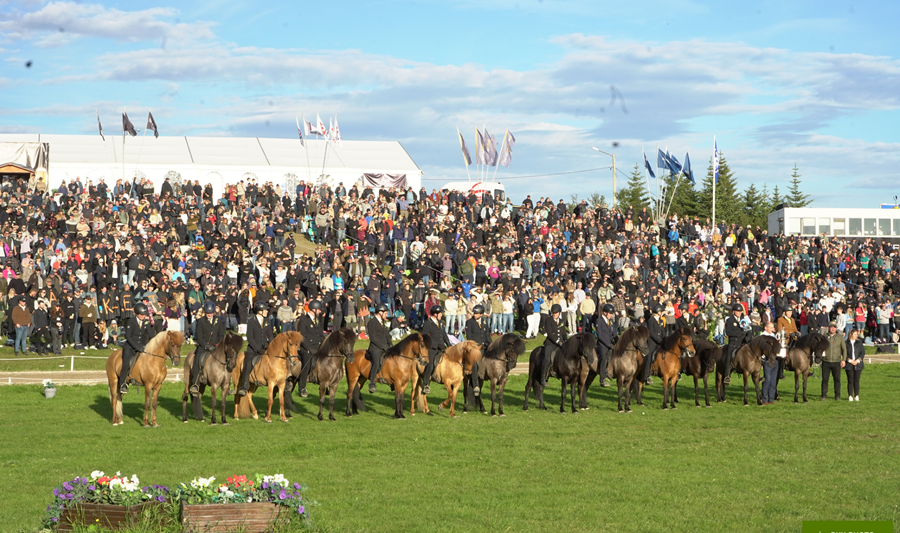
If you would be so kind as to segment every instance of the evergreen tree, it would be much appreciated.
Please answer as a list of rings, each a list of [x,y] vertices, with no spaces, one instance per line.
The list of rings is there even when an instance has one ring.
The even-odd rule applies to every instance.
[[[647,191],[646,180],[637,163],[629,176],[628,181],[624,189],[617,191],[616,200],[620,209],[627,209],[629,206],[633,208],[635,212],[639,212],[643,207],[650,207],[650,199]]]
[[[810,195],[803,193],[800,187],[800,179],[799,170],[795,162],[791,178],[788,195],[785,199],[785,203],[792,207],[799,208],[809,206],[812,202]]]
[[[719,222],[724,221],[728,224],[740,223],[743,215],[743,200],[737,189],[737,180],[731,172],[724,155],[720,152],[719,181],[715,187],[716,209],[716,217]],[[697,200],[696,207],[698,215],[702,218],[712,217],[712,206],[714,175],[713,173],[712,158],[710,158],[707,175],[703,180],[696,195]]]
[[[686,218],[692,218],[698,215],[696,196],[696,192],[692,183],[683,174],[681,177],[669,175],[664,178],[665,186],[665,204],[662,209],[669,207],[668,211],[670,215],[677,214],[679,219]]]
[[[774,189],[769,202],[770,208],[769,210],[770,212],[774,210],[781,204],[786,200],[780,194],[777,184]]]
[[[761,228],[765,228],[767,224],[768,207],[768,198],[766,197],[765,186],[762,192],[757,189],[753,183],[743,192],[743,216],[741,222],[744,225],[751,225],[754,229],[757,225]]]

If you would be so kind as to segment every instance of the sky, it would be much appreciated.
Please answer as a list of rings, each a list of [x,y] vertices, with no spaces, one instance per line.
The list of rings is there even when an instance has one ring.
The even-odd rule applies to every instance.
[[[424,173],[423,184],[430,189],[467,176],[457,136],[458,127],[472,150],[475,125],[488,128],[499,142],[507,128],[517,137],[510,168],[499,167],[496,175],[513,198],[551,196],[555,199],[612,193],[611,158],[590,148],[616,154],[620,189],[644,150],[652,162],[658,145],[682,160],[689,151],[697,179],[706,174],[715,137],[742,190],[752,183],[785,191],[795,164],[816,207],[878,207],[900,193],[900,45],[894,26],[900,15],[900,2],[816,1],[703,2],[693,0],[612,2],[569,0],[437,0],[325,2],[265,2],[206,0],[187,2],[0,1],[0,133],[96,134],[96,108],[109,134],[118,128],[123,106],[139,128],[151,108],[162,135],[296,137],[295,116],[338,117],[344,140],[399,140]]]

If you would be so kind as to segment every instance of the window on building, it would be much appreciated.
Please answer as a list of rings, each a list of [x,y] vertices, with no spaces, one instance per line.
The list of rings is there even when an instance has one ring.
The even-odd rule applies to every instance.
[[[878,235],[883,236],[891,236],[891,219],[879,219],[878,224]]]
[[[802,235],[812,235],[816,234],[816,219],[811,217],[801,218],[802,230]]]
[[[849,235],[853,236],[857,236],[862,234],[862,219],[856,218],[850,218],[849,221]]]
[[[893,235],[898,236],[900,236],[900,219],[893,219]]]
[[[821,234],[823,233],[827,235],[831,235],[831,229],[830,220],[832,219],[826,218],[819,218],[818,221],[819,228],[817,233]]]
[[[876,236],[876,219],[865,218],[863,222],[863,232],[864,236]]]
[[[788,232],[787,230],[788,235],[796,235],[800,234],[801,230],[801,218],[792,217],[788,219]]]
[[[846,235],[846,224],[845,219],[841,218],[834,218],[833,221],[833,225],[834,235],[836,236],[840,235],[841,236]]]

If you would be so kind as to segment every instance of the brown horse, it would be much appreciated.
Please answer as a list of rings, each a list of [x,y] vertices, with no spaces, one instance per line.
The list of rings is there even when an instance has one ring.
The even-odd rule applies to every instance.
[[[357,336],[351,329],[341,328],[328,335],[319,348],[317,352],[316,364],[309,373],[310,382],[319,384],[319,405],[318,420],[323,422],[323,411],[326,393],[329,397],[329,420],[335,421],[334,408],[336,390],[344,374],[344,359],[348,363],[354,363],[354,346],[356,342]]]
[[[798,404],[799,383],[802,375],[803,387],[803,402],[808,404],[807,393],[807,380],[813,366],[821,363],[823,353],[830,347],[830,341],[823,335],[814,332],[807,335],[794,339],[786,350],[785,369],[795,372],[795,393],[794,402]]]
[[[216,403],[218,390],[222,391],[221,404],[221,418],[223,425],[228,425],[226,418],[226,399],[230,392],[231,374],[237,363],[237,355],[244,342],[241,336],[228,332],[224,338],[207,358],[200,370],[200,396],[192,396],[189,390],[192,379],[191,373],[196,350],[192,351],[185,359],[184,368],[185,374],[185,390],[182,397],[183,406],[182,421],[187,423],[187,403],[190,398],[195,418],[202,422],[204,418],[202,406],[202,396],[208,384],[211,388],[211,424],[216,426]]]
[[[608,366],[608,374],[611,378],[616,379],[618,390],[618,412],[631,412],[630,406],[632,387],[634,386],[636,394],[640,393],[639,379],[635,379],[642,371],[644,361],[649,353],[649,331],[646,325],[630,327],[623,332],[611,351]],[[625,398],[624,410],[622,401],[624,392]]]
[[[757,404],[762,405],[759,387],[759,382],[763,355],[769,359],[775,358],[782,348],[781,342],[773,336],[761,335],[754,338],[747,344],[738,349],[732,363],[732,368],[743,375],[744,381],[744,406],[749,405],[747,396],[749,380],[752,378],[756,391]],[[717,401],[725,402],[725,390],[723,380],[724,376],[729,374],[731,370],[723,368],[724,361],[720,361],[717,367]]]
[[[435,367],[432,377],[432,381],[443,384],[447,390],[448,396],[444,402],[440,403],[438,408],[441,411],[449,405],[451,418],[455,418],[455,407],[457,395],[465,377],[471,374],[472,366],[482,359],[481,347],[475,341],[464,341],[446,349],[442,356],[440,361]],[[427,401],[427,396],[421,393],[421,386],[425,384],[420,381],[413,391],[413,401],[418,403],[421,411],[430,414],[430,410]]]
[[[576,385],[580,396],[586,382],[588,374],[591,370],[597,371],[596,341],[592,334],[582,333],[571,336],[560,348],[550,367],[551,376],[560,378],[562,388],[560,413],[565,413],[566,391],[568,385],[571,389],[571,409],[574,414],[578,412],[575,407]],[[540,374],[543,357],[547,356],[542,346],[533,350],[529,359],[529,373],[525,389],[525,399],[523,410],[528,410],[530,388],[534,387],[535,395],[538,400],[538,408],[545,409],[543,394],[545,388],[540,385]]]
[[[148,342],[143,352],[138,352],[129,376],[123,376],[123,381],[127,381],[129,377],[145,388],[145,411],[143,419],[143,425],[149,428],[148,415],[152,411],[151,421],[153,427],[158,427],[156,414],[159,394],[162,385],[167,375],[166,358],[170,358],[175,366],[180,364],[180,349],[184,341],[183,333],[171,331],[162,331]],[[113,414],[112,421],[114,426],[123,424],[122,403],[122,395],[118,390],[118,375],[122,365],[122,349],[112,351],[107,360],[106,369]]]
[[[664,339],[650,371],[656,371],[661,378],[664,391],[662,409],[668,409],[669,404],[674,410],[677,399],[677,382],[681,367],[681,358],[683,353],[689,358],[693,358],[695,351],[692,340],[692,331],[688,326],[675,331]]]
[[[700,408],[699,395],[699,380],[702,379],[704,385],[705,399],[706,407],[710,407],[708,388],[708,377],[710,373],[715,374],[715,369],[717,362],[722,358],[723,349],[715,343],[707,340],[697,339],[692,342],[696,351],[696,356],[685,359],[684,369],[686,374],[692,376],[694,381],[695,395],[695,405]]]
[[[384,362],[376,377],[393,386],[395,397],[395,409],[394,418],[405,419],[403,412],[403,400],[407,387],[412,384],[413,392],[418,382],[418,378],[428,361],[428,352],[431,342],[430,336],[413,332],[384,353]],[[346,415],[351,416],[365,409],[360,396],[360,391],[368,378],[372,363],[365,356],[366,350],[357,350],[354,354],[354,360],[346,362],[346,369],[348,386]],[[412,399],[412,390],[410,415],[415,415],[415,403]]]
[[[283,332],[275,337],[269,344],[265,352],[250,374],[250,385],[248,393],[235,402],[235,419],[248,418],[258,419],[258,412],[252,400],[252,395],[260,385],[266,385],[268,389],[268,404],[265,422],[271,424],[271,413],[274,401],[274,394],[277,387],[281,421],[288,422],[285,412],[284,392],[286,380],[290,373],[289,359],[297,358],[299,346],[302,341],[302,335],[297,332]],[[240,384],[240,379],[242,367],[246,359],[244,350],[238,356],[236,365],[231,375],[235,384]]]
[[[518,358],[525,350],[525,344],[521,337],[515,334],[507,333],[493,340],[489,346],[481,365],[480,376],[483,380],[489,380],[491,384],[491,399],[492,405],[491,416],[496,416],[495,401],[499,407],[499,416],[505,416],[503,409],[505,385],[508,381],[509,372],[516,367]],[[483,409],[482,396],[478,396],[477,400],[478,406]],[[498,393],[499,388],[499,402],[497,399]]]

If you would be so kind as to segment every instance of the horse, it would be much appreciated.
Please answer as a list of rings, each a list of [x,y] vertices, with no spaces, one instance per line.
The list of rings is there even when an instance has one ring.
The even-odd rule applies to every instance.
[[[182,397],[183,408],[182,421],[187,424],[187,403],[190,398],[195,418],[202,422],[204,418],[202,406],[202,396],[208,384],[211,390],[211,424],[216,426],[216,403],[218,390],[222,390],[221,407],[221,418],[223,425],[228,425],[226,418],[226,400],[230,391],[231,375],[237,363],[237,355],[244,342],[241,336],[228,332],[203,364],[200,370],[200,396],[192,396],[189,390],[192,378],[191,372],[196,350],[192,351],[185,359],[184,367],[185,385],[185,390]]]
[[[334,408],[336,391],[339,384],[344,375],[344,359],[349,363],[354,363],[354,346],[356,342],[357,336],[353,331],[347,328],[341,328],[328,335],[317,351],[316,363],[309,373],[310,381],[319,385],[319,405],[318,420],[323,422],[323,411],[326,393],[329,397],[329,421],[335,421]]]
[[[443,384],[447,390],[448,396],[444,402],[440,403],[438,407],[440,411],[450,405],[450,418],[456,418],[455,411],[455,406],[457,395],[466,376],[471,374],[472,366],[482,359],[481,346],[473,341],[463,341],[446,349],[442,356],[440,361],[435,367],[432,377],[432,381]],[[413,401],[417,402],[421,411],[430,414],[430,410],[427,401],[427,396],[421,393],[421,388],[425,382],[420,382],[413,392]]]
[[[671,335],[665,338],[651,369],[657,371],[662,380],[664,394],[662,408],[666,410],[669,404],[674,410],[677,399],[677,382],[681,367],[681,358],[683,353],[692,359],[695,352],[692,340],[692,330],[688,326],[674,331]]]
[[[692,342],[696,351],[696,356],[686,359],[684,367],[685,373],[692,376],[694,380],[695,396],[695,405],[700,408],[699,395],[699,380],[703,379],[706,407],[710,407],[708,388],[708,375],[711,373],[715,374],[716,363],[722,358],[723,349],[715,343],[707,340],[697,339]]]
[[[757,405],[762,405],[759,388],[760,373],[762,368],[762,357],[773,358],[779,354],[782,347],[778,339],[773,336],[761,335],[756,337],[740,348],[736,353],[731,367],[743,375],[744,383],[744,406],[749,405],[747,396],[749,379],[752,378],[756,391]],[[717,401],[725,402],[724,376],[730,373],[731,369],[724,369],[724,361],[720,361],[717,365]]]
[[[151,427],[148,423],[148,413],[152,412],[151,420],[153,428],[158,426],[156,413],[159,393],[167,374],[166,358],[172,359],[173,365],[180,365],[180,349],[184,342],[183,333],[172,331],[163,331],[154,336],[147,344],[142,352],[138,352],[130,373],[131,378],[145,388],[145,411],[143,419],[143,427]],[[113,414],[112,421],[114,426],[123,424],[122,403],[122,395],[118,389],[118,375],[122,365],[122,349],[112,351],[107,360],[106,369]],[[123,382],[127,381],[129,376],[123,376]]]
[[[577,413],[575,406],[575,390],[578,385],[579,397],[583,390],[590,370],[597,371],[596,341],[593,335],[587,333],[575,334],[567,340],[559,350],[557,355],[550,368],[551,375],[560,379],[562,387],[560,413],[565,413],[566,393],[566,387],[571,386],[571,409],[573,413]],[[533,387],[541,409],[546,409],[543,397],[544,388],[539,383],[542,361],[546,355],[542,346],[533,350],[529,359],[529,372],[525,390],[525,401],[523,409],[528,410],[530,388]]]
[[[277,335],[269,344],[265,352],[250,374],[250,385],[248,393],[235,402],[234,419],[249,418],[258,419],[258,412],[252,400],[252,395],[257,389],[259,385],[266,385],[268,389],[268,407],[265,419],[266,423],[271,423],[271,413],[274,400],[274,394],[277,387],[280,412],[280,418],[282,422],[288,422],[285,412],[284,390],[287,378],[290,373],[290,360],[298,357],[298,350],[303,337],[299,332],[284,332]],[[238,354],[237,363],[232,373],[232,378],[237,386],[240,386],[241,371],[246,358],[246,352],[242,351]]]
[[[826,337],[818,333],[813,332],[793,340],[786,351],[785,369],[795,372],[795,393],[794,402],[799,403],[798,398],[799,384],[801,376],[803,381],[803,402],[808,404],[807,393],[807,381],[812,365],[821,364],[823,352],[829,348],[830,342]]]
[[[431,344],[431,336],[413,332],[385,352],[383,366],[376,377],[392,385],[395,393],[395,408],[394,419],[405,419],[403,412],[403,397],[408,386],[412,383],[410,416],[415,415],[415,402],[411,400],[418,381],[419,373],[423,371],[428,361],[428,350]],[[356,350],[352,363],[349,359],[346,363],[346,371],[348,387],[346,415],[351,416],[365,409],[360,396],[360,391],[368,378],[372,363],[365,356],[367,350]]]
[[[644,361],[649,356],[649,330],[646,325],[633,326],[624,331],[611,351],[608,367],[608,375],[616,380],[618,391],[618,411],[630,413],[631,391],[633,385],[639,398],[641,388],[640,379],[634,379],[642,370]],[[622,402],[623,392],[625,396],[624,411]]]
[[[505,385],[508,381],[509,372],[516,367],[518,358],[525,350],[525,344],[521,337],[512,333],[507,333],[493,340],[488,348],[480,368],[480,378],[491,382],[491,416],[497,416],[495,409],[495,401],[499,410],[499,416],[505,416],[503,409]],[[483,411],[483,396],[479,396],[476,400]]]

